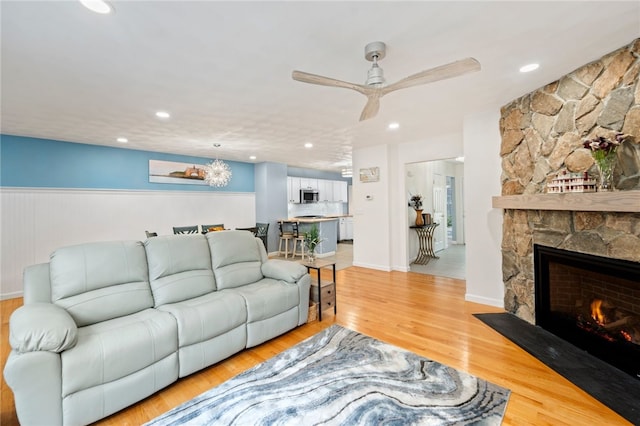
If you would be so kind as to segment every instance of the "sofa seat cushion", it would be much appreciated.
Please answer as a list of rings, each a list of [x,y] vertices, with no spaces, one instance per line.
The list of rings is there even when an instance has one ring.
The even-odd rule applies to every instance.
[[[62,393],[64,397],[79,391],[114,381],[137,372],[161,360],[177,351],[178,334],[177,325],[173,316],[168,313],[152,309],[147,309],[138,313],[79,328],[77,342],[74,347],[62,353]]]
[[[300,299],[298,285],[287,283],[283,281],[265,278],[255,283],[234,289],[245,298],[247,307],[248,317],[248,323],[255,322],[270,318],[287,311],[298,306]]]
[[[156,309],[168,312],[175,317],[178,326],[179,346],[181,348],[208,340],[214,337],[221,335],[247,322],[247,309],[243,297],[234,291],[217,291],[206,295],[176,303],[160,306]]]

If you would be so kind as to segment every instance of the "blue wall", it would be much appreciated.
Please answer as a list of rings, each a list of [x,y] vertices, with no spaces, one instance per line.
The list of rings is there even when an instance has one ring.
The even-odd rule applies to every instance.
[[[0,186],[7,187],[87,188],[112,189],[197,191],[254,192],[254,164],[250,163],[227,161],[232,171],[232,178],[228,187],[216,188],[205,185],[149,183],[149,160],[173,161],[197,164],[207,164],[211,159],[195,157],[67,142],[7,135],[0,135]]]

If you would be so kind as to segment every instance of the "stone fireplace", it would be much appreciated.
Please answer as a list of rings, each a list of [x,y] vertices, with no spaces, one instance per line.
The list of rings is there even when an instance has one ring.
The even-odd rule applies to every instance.
[[[504,208],[502,250],[502,262],[505,309],[535,325],[535,305],[533,244],[640,263],[640,38],[629,44],[555,81],[504,106],[501,111],[502,196],[494,198],[494,207]],[[630,136],[618,149],[614,180],[616,192],[585,194],[546,194],[546,184],[561,172],[587,172],[594,177],[598,173],[589,151],[582,146],[583,140],[598,136],[610,136],[619,131]]]
[[[537,324],[534,257],[534,245],[640,264],[640,38],[629,44],[535,91],[513,101],[502,108],[500,126],[502,141],[500,154],[502,159],[502,195],[493,199],[493,207],[504,208],[502,250],[502,265],[505,309],[532,324]],[[546,194],[546,184],[561,173],[585,173],[596,178],[598,171],[589,150],[583,147],[583,141],[597,136],[612,137],[618,131],[629,136],[618,149],[616,166],[614,170],[614,192]]]

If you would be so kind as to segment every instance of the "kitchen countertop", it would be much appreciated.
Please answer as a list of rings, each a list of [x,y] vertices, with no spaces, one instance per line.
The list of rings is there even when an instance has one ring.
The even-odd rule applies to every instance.
[[[340,217],[334,216],[330,217],[314,218],[293,218],[283,219],[286,221],[290,222],[311,223],[315,223],[333,221],[337,220]]]

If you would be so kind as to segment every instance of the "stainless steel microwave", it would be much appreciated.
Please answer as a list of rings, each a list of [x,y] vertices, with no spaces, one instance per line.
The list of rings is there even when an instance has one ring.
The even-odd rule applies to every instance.
[[[319,194],[317,190],[309,189],[301,189],[300,192],[300,202],[303,203],[315,203],[319,201]]]

